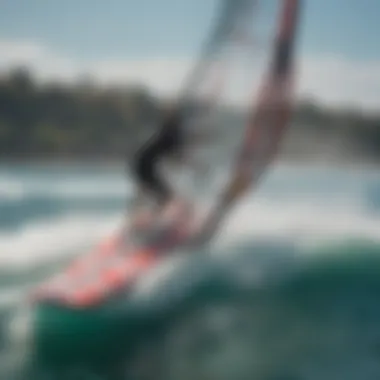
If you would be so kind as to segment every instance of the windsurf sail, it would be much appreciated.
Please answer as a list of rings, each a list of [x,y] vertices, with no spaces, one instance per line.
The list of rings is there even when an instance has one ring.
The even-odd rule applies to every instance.
[[[239,54],[236,54],[237,49],[249,51],[248,57],[252,60],[251,65],[245,60],[245,65],[252,70],[256,69],[253,61],[262,54],[255,46],[259,33],[266,29],[270,31],[270,24],[276,30],[274,39],[270,43],[266,59],[269,69],[258,91],[258,96],[249,106],[244,128],[239,129],[237,121],[228,128],[237,132],[233,138],[229,132],[227,139],[235,140],[235,147],[227,153],[225,148],[225,155],[236,158],[226,165],[229,169],[224,184],[220,185],[220,193],[212,198],[217,199],[208,211],[203,223],[200,242],[205,243],[214,235],[227,213],[244,195],[247,191],[255,186],[276,155],[282,138],[289,124],[294,98],[294,55],[301,0],[283,0],[272,3],[271,13],[268,11],[260,21],[259,4],[268,7],[268,3],[249,0],[232,0],[223,2],[220,17],[199,61],[189,79],[183,98],[185,103],[196,96],[197,92],[202,85],[206,87],[215,72],[215,67],[222,62],[224,69],[221,80],[225,83],[231,74],[228,69]],[[223,96],[222,86],[220,84],[214,96],[208,92],[203,93],[209,106],[204,115],[213,110],[223,114],[223,104],[218,103]],[[269,14],[275,14],[273,10],[277,10],[278,17],[272,17],[273,25],[270,21]],[[221,151],[229,144],[228,140]],[[222,119],[219,124],[226,123]],[[219,129],[218,134],[223,132]]]
[[[226,58],[226,52],[232,40],[247,19],[247,15],[252,15],[257,5],[258,0],[222,0],[220,3],[220,10],[216,12],[217,18],[211,31],[210,35],[202,47],[199,59],[196,63],[192,71],[188,76],[185,81],[179,95],[179,104],[185,107],[188,103],[196,94],[198,87],[206,85],[210,80],[210,76],[212,77],[216,67],[222,65],[227,66],[225,62]]]

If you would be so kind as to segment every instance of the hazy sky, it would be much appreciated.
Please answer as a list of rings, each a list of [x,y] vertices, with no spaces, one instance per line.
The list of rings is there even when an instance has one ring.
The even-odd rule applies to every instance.
[[[171,72],[173,81],[187,70],[210,24],[218,0],[18,0],[1,0],[0,5],[0,68],[8,67],[13,64],[26,63],[41,74],[66,77],[91,68],[91,72],[101,77],[115,79],[126,76],[147,80],[152,86],[164,86],[164,73]],[[300,61],[300,75],[299,86],[301,93],[309,93],[328,103],[352,102],[368,107],[380,106],[380,44],[378,40],[380,33],[380,0],[305,0],[299,45]],[[275,2],[280,0],[263,0]]]

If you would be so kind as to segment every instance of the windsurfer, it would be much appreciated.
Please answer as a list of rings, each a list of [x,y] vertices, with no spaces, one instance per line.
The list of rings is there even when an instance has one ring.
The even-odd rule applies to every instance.
[[[146,197],[154,202],[155,206],[155,214],[161,217],[163,212],[172,212],[173,207],[178,205],[177,198],[175,192],[160,170],[160,165],[164,159],[168,159],[174,163],[178,163],[182,161],[186,144],[181,111],[172,109],[167,112],[158,130],[137,152],[134,156],[132,162],[132,171],[134,179],[137,185],[137,194],[134,207],[137,208]]]

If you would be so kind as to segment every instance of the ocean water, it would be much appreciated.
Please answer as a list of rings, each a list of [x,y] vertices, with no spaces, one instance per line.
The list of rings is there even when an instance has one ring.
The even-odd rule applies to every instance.
[[[205,253],[209,258],[204,268],[223,267],[220,275],[235,281],[233,296],[219,298],[220,304],[209,308],[189,310],[186,317],[174,322],[165,341],[165,355],[161,358],[165,379],[188,379],[337,380],[378,380],[380,376],[380,174],[376,169],[279,164],[270,171],[257,190],[248,195],[230,216],[215,242]],[[70,165],[4,165],[0,167],[0,379],[35,378],[25,367],[31,356],[30,321],[31,308],[26,301],[28,293],[39,283],[60,270],[71,260],[116,229],[123,220],[132,188],[125,177],[121,166]],[[87,368],[77,373],[61,371],[59,375],[40,378],[81,379],[113,378],[111,373],[99,375]],[[130,378],[126,375],[117,378]]]

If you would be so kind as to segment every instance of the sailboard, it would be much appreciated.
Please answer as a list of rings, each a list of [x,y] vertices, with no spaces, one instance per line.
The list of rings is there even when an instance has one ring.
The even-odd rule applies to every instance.
[[[258,91],[258,99],[250,100],[249,111],[243,125],[241,136],[233,150],[234,158],[231,163],[223,186],[218,185],[220,189],[218,195],[213,195],[214,202],[205,212],[197,202],[192,202],[195,212],[185,217],[182,208],[178,207],[179,212],[173,217],[170,225],[160,229],[148,222],[144,228],[147,233],[143,239],[137,239],[129,230],[124,228],[111,238],[102,243],[93,251],[75,261],[67,270],[39,288],[35,294],[37,300],[51,300],[71,307],[84,308],[96,306],[105,301],[108,297],[133,286],[140,277],[156,264],[176,250],[186,247],[202,246],[210,242],[231,210],[242,198],[247,191],[255,186],[274,158],[290,120],[294,94],[294,51],[301,0],[283,0],[275,3],[281,5],[273,22],[276,30],[273,46],[269,55],[270,63],[269,68]],[[207,120],[207,125],[220,122],[217,115],[224,106],[220,100],[223,94],[229,91],[225,83],[231,61],[231,51],[238,46],[243,50],[253,42],[251,34],[252,16],[258,16],[258,0],[222,0],[219,14],[208,39],[203,46],[199,59],[180,88],[177,105],[183,114],[188,128],[192,128],[203,119]],[[239,134],[230,129],[226,133],[227,137]],[[223,151],[222,156],[228,155]]]

